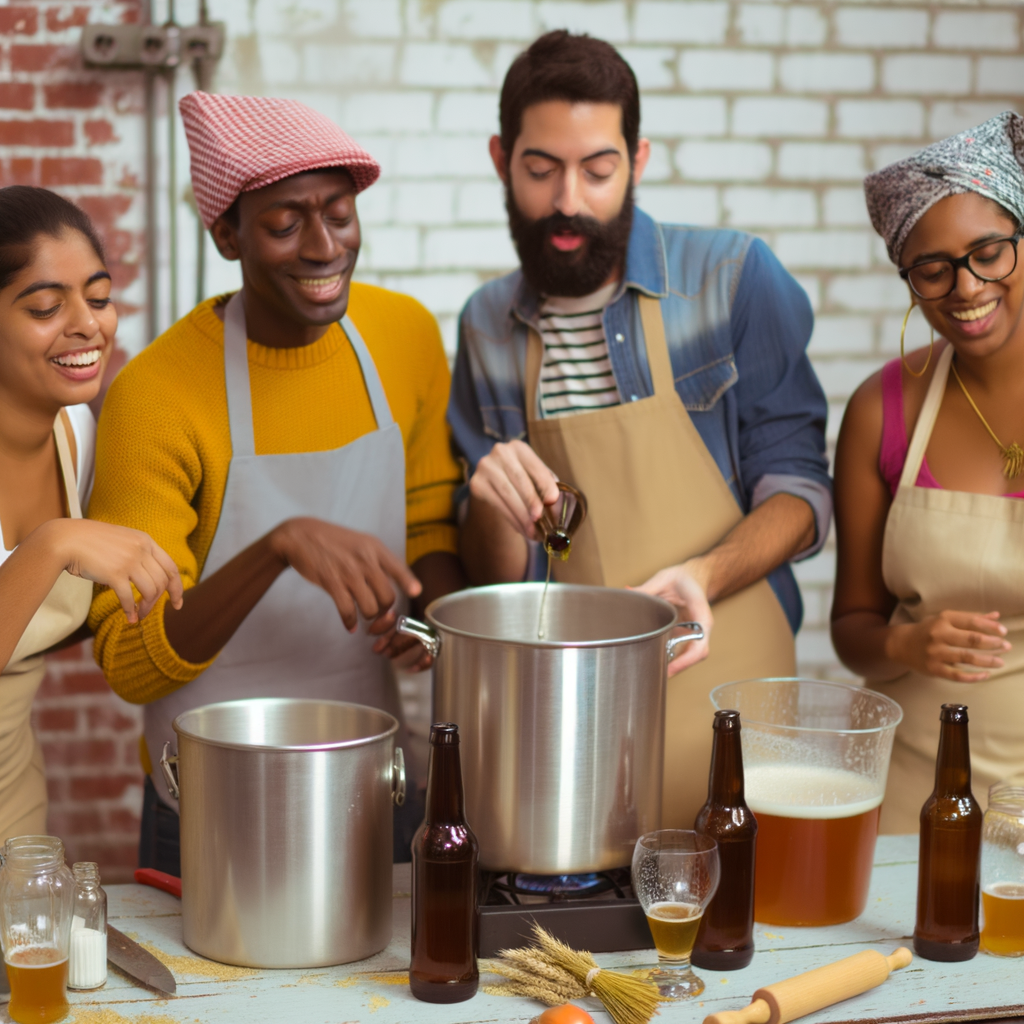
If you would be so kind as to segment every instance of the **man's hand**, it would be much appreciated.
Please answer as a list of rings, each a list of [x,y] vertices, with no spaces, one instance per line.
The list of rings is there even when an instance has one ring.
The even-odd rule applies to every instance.
[[[1002,668],[1005,664],[999,655],[1010,649],[1011,645],[1005,638],[1007,630],[998,620],[999,612],[981,614],[946,610],[917,622],[890,627],[885,652],[888,657],[920,673],[963,683],[980,682],[990,678],[990,670]],[[957,666],[973,666],[976,671],[965,671]]]
[[[668,665],[668,676],[672,677],[707,657],[710,649],[709,640],[714,623],[713,615],[704,588],[691,572],[686,563],[661,570],[643,584],[635,589],[667,600],[678,609],[680,621],[700,622],[704,633],[703,639],[689,642],[685,647],[683,653]]]
[[[332,596],[347,631],[356,632],[359,614],[371,623],[373,633],[386,632],[397,621],[393,606],[397,597],[392,580],[410,597],[418,597],[423,587],[404,561],[398,558],[375,536],[350,530],[316,518],[302,517],[285,521],[270,533],[271,550],[287,565]]]
[[[555,506],[561,495],[557,485],[557,478],[527,443],[518,440],[507,443],[496,443],[488,455],[480,460],[470,481],[470,492],[472,499],[486,504],[496,510],[510,526],[528,540],[541,540],[536,525],[546,506]]]

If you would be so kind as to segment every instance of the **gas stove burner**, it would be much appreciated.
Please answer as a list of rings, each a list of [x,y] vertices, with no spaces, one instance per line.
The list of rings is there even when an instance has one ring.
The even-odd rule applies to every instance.
[[[499,950],[531,945],[535,941],[534,926],[539,924],[557,938],[575,948],[601,952],[652,948],[653,942],[642,907],[633,896],[628,866],[601,872],[544,876],[513,872],[501,874],[482,871],[479,878],[480,956],[494,956]]]
[[[521,874],[514,876],[516,885],[520,891],[531,893],[569,896],[586,895],[597,886],[602,884],[601,876],[595,872],[590,874],[548,876]]]
[[[585,901],[591,899],[625,899],[630,888],[629,868],[619,868],[601,872],[547,876],[512,872],[504,874],[483,873],[481,880],[481,903],[491,905],[550,902]]]

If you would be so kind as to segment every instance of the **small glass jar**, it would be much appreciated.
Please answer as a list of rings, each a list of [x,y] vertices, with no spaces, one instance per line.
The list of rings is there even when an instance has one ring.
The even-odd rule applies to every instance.
[[[6,839],[0,876],[0,936],[11,992],[8,1012],[12,1020],[21,1024],[48,1024],[62,1019],[69,1011],[66,991],[74,880],[64,861],[64,846],[58,838],[47,836],[24,836]]]
[[[983,926],[981,932],[981,948],[992,955],[1008,957],[1024,957],[1024,786],[1003,782],[990,787],[988,808],[985,813],[983,825],[981,875]]]
[[[71,929],[68,985],[72,988],[85,990],[98,988],[105,984],[107,973],[107,897],[100,885],[100,878],[97,864],[92,862],[76,862],[73,866],[75,884],[72,925]]]

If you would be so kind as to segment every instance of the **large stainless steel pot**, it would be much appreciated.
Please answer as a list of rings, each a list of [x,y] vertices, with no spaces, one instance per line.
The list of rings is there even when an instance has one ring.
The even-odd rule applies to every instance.
[[[490,870],[550,874],[590,872],[629,864],[638,835],[659,828],[661,814],[666,668],[680,644],[703,635],[698,624],[682,624],[687,634],[669,638],[677,624],[675,610],[667,601],[634,591],[588,586],[551,584],[547,597],[543,640],[536,638],[543,584],[506,584],[462,591],[434,601],[426,610],[427,624],[405,618],[399,630],[417,637],[435,654],[433,720],[459,724],[467,818],[480,842],[480,865]]]
[[[287,968],[326,966],[363,959],[385,948],[392,935],[392,857],[393,803],[404,800],[405,784],[402,750],[394,746],[398,723],[391,715],[366,706],[332,701],[265,698],[210,704],[181,714],[174,722],[178,755],[161,761],[172,793],[180,800],[183,935],[185,943],[199,954],[221,962],[252,967]]]

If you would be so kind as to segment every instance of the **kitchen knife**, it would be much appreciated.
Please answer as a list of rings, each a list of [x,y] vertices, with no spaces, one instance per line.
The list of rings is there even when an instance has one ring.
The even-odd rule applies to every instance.
[[[171,973],[158,959],[135,942],[108,923],[107,928],[107,955],[110,962],[143,984],[169,994],[176,993],[176,983]]]

